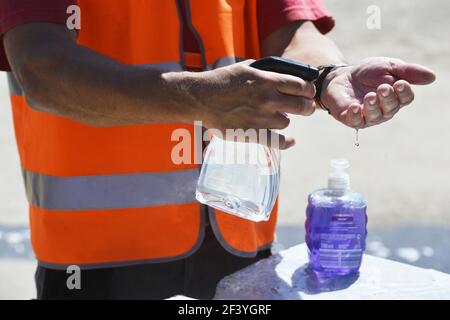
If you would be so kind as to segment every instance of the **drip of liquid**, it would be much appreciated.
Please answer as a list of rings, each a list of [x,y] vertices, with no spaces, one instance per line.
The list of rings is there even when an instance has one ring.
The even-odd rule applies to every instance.
[[[359,129],[356,129],[356,135],[355,146],[358,147],[360,146],[359,139]]]

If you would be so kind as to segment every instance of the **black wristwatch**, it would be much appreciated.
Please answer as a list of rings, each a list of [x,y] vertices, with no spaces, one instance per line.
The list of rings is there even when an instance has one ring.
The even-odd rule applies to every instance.
[[[321,65],[317,67],[320,73],[318,78],[314,82],[316,89],[315,101],[318,106],[325,110],[330,114],[331,114],[330,110],[324,104],[321,100],[321,95],[322,91],[323,83],[326,77],[329,73],[337,68],[349,66],[346,64],[324,64],[326,65]]]

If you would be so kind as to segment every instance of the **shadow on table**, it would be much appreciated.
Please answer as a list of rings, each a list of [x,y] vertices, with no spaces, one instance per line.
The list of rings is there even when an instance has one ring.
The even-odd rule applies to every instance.
[[[277,268],[282,261],[282,257],[278,254],[272,256],[222,279],[217,287],[215,299],[272,300],[298,300],[302,299],[302,293],[310,295],[334,291],[343,290],[349,287],[358,279],[359,275],[338,277],[325,279],[317,277],[310,269],[307,263],[291,272],[289,268]]]
[[[310,295],[314,294],[318,294],[324,292],[329,292],[343,290],[349,287],[356,282],[359,277],[359,273],[354,275],[331,277],[320,277],[315,274],[310,268],[308,264],[304,264],[304,265],[296,270],[293,274],[291,280],[293,289],[298,292],[303,292]]]

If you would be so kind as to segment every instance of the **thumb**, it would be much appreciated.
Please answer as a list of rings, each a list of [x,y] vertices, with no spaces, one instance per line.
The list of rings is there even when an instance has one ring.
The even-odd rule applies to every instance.
[[[399,79],[406,80],[412,84],[421,85],[425,85],[434,82],[436,78],[435,73],[431,70],[423,66],[416,64],[401,62],[393,62],[391,66],[392,66],[392,72],[395,77]]]

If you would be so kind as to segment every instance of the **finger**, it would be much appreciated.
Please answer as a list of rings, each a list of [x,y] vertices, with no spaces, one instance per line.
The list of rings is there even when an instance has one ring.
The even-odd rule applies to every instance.
[[[276,132],[272,130],[266,129],[260,129],[254,134],[245,134],[242,136],[237,137],[232,135],[232,141],[239,142],[256,143],[273,148],[284,150],[294,146],[295,144],[295,139]]]
[[[340,114],[340,121],[353,128],[360,128],[364,126],[364,124],[361,107],[359,104],[355,103],[349,106],[344,112]]]
[[[296,142],[294,138],[278,134],[280,136],[280,140],[279,149],[284,150],[288,149],[294,146],[295,146]]]
[[[272,107],[279,111],[298,115],[309,116],[313,114],[315,110],[312,99],[308,99],[303,97],[291,96],[282,94],[278,94],[275,98],[274,104],[276,104]]]
[[[414,99],[414,93],[411,86],[408,82],[403,80],[400,80],[395,83],[394,83],[393,87],[398,97],[400,103],[400,107],[402,107],[411,103]]]
[[[284,113],[276,112],[277,113],[271,115],[267,117],[265,122],[264,128],[273,129],[284,129],[289,126],[290,121],[289,117],[285,114]]]
[[[312,99],[315,95],[315,87],[313,83],[304,80],[294,76],[288,75],[282,75],[271,72],[271,73],[276,75],[273,80],[276,88],[279,92],[283,94],[296,96],[300,96]]]
[[[296,143],[294,138],[286,136],[282,134],[280,134],[272,130],[267,130],[267,135],[265,139],[264,139],[262,135],[260,135],[258,142],[259,143],[267,146],[273,148],[283,150],[293,147]]]
[[[382,110],[384,118],[390,118],[399,110],[400,104],[397,96],[394,91],[393,87],[387,84],[381,84],[377,89],[377,96],[381,110]]]
[[[363,105],[363,112],[366,124],[369,125],[374,124],[382,120],[383,118],[383,114],[378,103],[376,93],[372,92],[367,94],[364,98]]]
[[[399,79],[405,80],[413,84],[423,85],[431,83],[436,79],[435,73],[431,70],[423,66],[416,64],[406,63],[400,60],[394,60],[391,64],[392,73]]]

